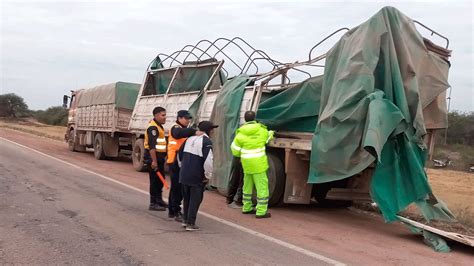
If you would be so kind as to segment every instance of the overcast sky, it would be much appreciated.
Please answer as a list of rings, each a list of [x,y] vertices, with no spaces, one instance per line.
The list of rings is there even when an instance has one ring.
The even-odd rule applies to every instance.
[[[41,109],[62,104],[62,96],[71,90],[119,81],[125,81],[141,83],[147,64],[160,52],[169,53],[202,39],[214,40],[219,37],[243,37],[255,47],[264,50],[275,59],[287,62],[305,59],[310,48],[322,38],[340,27],[354,27],[364,22],[386,5],[394,6],[410,17],[421,22],[449,38],[452,55],[449,81],[452,87],[451,110],[474,111],[473,66],[473,7],[471,1],[412,1],[296,2],[277,2],[263,1],[258,4],[242,1],[235,2],[219,1],[164,2],[132,1],[26,1],[0,0],[1,15],[0,94],[13,92],[23,97],[31,109]],[[443,40],[432,38],[437,44],[444,45]]]

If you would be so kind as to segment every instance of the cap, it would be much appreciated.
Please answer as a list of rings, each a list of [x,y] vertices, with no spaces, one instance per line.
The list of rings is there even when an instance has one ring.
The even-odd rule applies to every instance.
[[[182,117],[190,119],[192,118],[191,113],[190,115],[189,111],[185,110],[180,110],[179,112],[178,110],[177,117]]]
[[[210,130],[218,127],[218,125],[214,125],[212,122],[208,121],[201,121],[198,125],[199,130],[206,132],[209,132]]]

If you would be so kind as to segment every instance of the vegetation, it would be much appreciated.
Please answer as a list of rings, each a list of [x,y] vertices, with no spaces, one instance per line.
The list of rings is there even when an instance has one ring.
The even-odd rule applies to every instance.
[[[0,117],[5,117],[14,118],[28,116],[29,111],[28,108],[27,104],[25,103],[23,98],[13,93],[7,93],[9,94],[4,94],[0,95]]]
[[[469,146],[474,147],[474,112],[466,112],[464,113],[455,111],[448,114],[448,119],[449,127],[447,131],[447,144],[460,144]]]
[[[29,110],[28,107],[23,98],[13,93],[9,93],[0,95],[0,117],[13,118],[32,117],[42,123],[50,125],[58,125],[65,126],[67,123],[67,118],[68,114],[67,110],[60,106],[50,107],[45,110],[41,110],[35,111]]]
[[[53,107],[49,107],[48,109],[44,110],[34,111],[31,113],[32,117],[36,118],[39,122],[50,125],[55,125],[66,126],[68,117],[68,113],[67,110],[60,106],[57,106]]]
[[[440,131],[436,138],[436,142],[433,159],[438,159],[445,160],[449,158],[452,162],[452,165],[447,167],[449,169],[464,171],[468,170],[470,166],[474,166],[474,112],[466,112],[464,113],[455,111],[448,114],[448,119],[449,127],[447,130],[447,137],[446,135],[446,131]],[[427,166],[431,166],[430,162]]]

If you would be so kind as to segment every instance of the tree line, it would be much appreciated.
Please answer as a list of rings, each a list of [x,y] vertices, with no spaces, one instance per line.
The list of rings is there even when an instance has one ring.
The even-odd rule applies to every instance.
[[[60,106],[56,106],[50,107],[45,110],[30,110],[25,102],[23,98],[13,93],[9,93],[0,95],[0,117],[15,118],[21,118],[32,117],[38,120],[39,122],[50,125],[57,125],[66,126],[67,122],[68,114],[67,110]]]
[[[447,132],[447,144],[459,144],[471,146],[474,146],[474,112],[463,112],[453,111],[448,114],[448,124],[449,124]]]

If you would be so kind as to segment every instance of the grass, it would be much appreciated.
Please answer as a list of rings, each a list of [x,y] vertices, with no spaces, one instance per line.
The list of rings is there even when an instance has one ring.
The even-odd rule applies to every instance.
[[[441,200],[445,202],[449,208],[457,218],[459,222],[474,229],[474,174],[470,173],[450,170],[428,169],[427,172],[430,184],[435,195]]]
[[[62,126],[53,126],[44,124],[37,122],[33,119],[29,118],[14,119],[0,118],[0,128],[7,128],[23,132],[29,133],[35,135],[52,139],[62,141],[64,140],[64,135],[66,131],[66,127]]]
[[[457,210],[457,220],[462,224],[467,226],[471,228],[474,228],[474,214],[471,207],[466,206],[465,208]]]
[[[474,174],[472,173],[450,170],[432,169],[428,169],[427,172],[428,177],[433,193],[437,198],[440,201],[444,202],[456,218],[456,222],[431,221],[431,225],[439,229],[474,236],[474,186],[472,185],[474,182]],[[411,204],[408,208],[401,213],[404,216],[422,223],[427,223],[422,217],[415,204]]]

